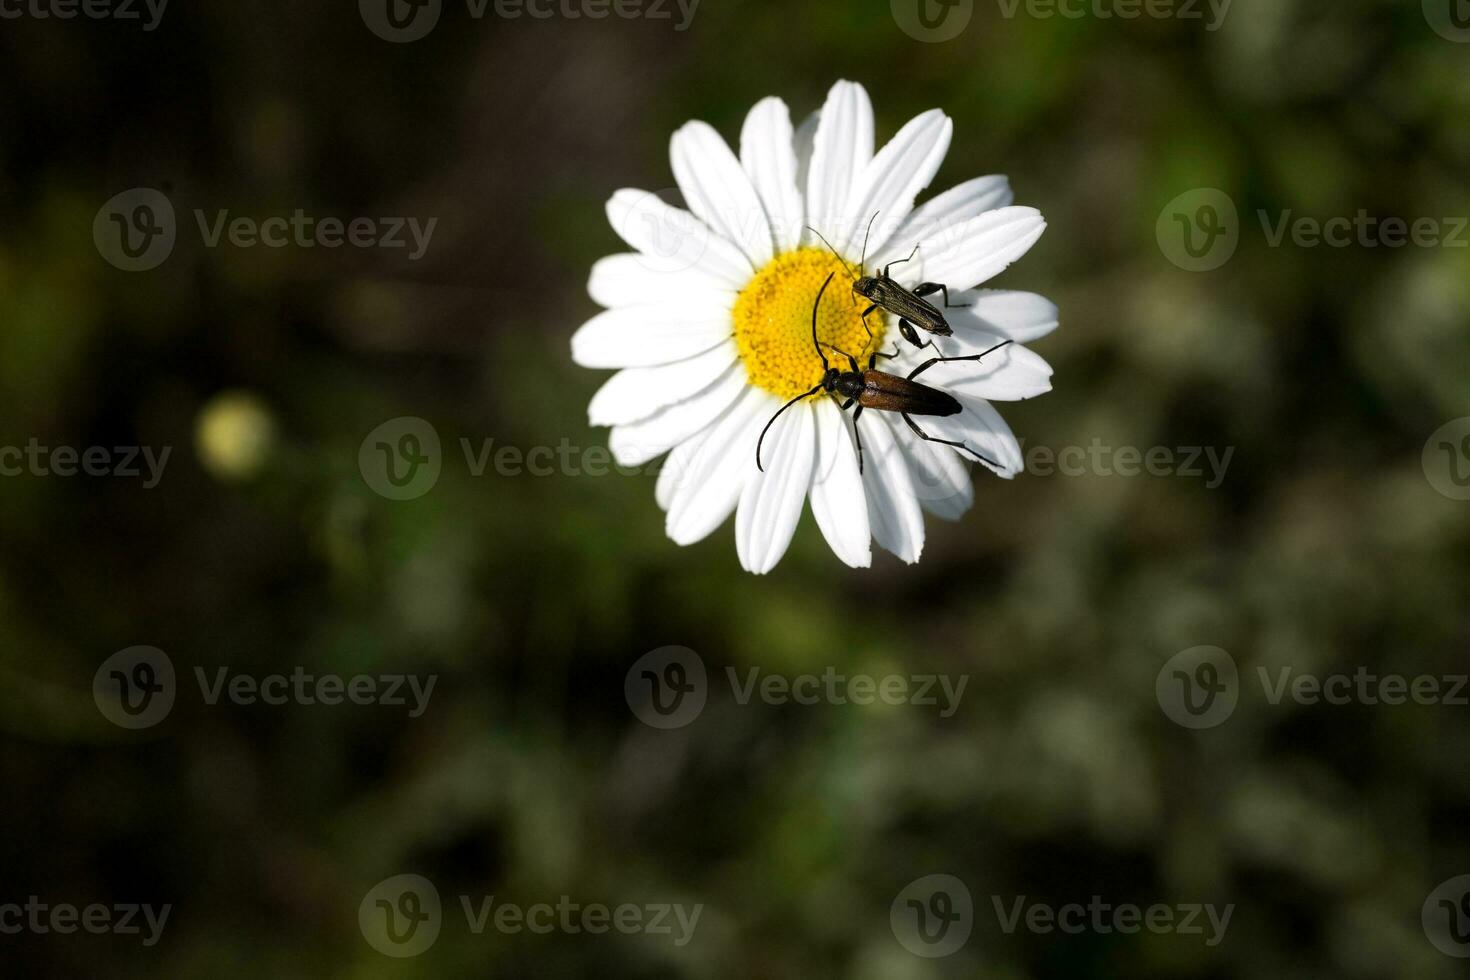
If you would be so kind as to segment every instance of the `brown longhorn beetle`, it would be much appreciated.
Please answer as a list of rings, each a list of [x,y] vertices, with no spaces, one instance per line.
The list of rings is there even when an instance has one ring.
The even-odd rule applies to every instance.
[[[951,336],[953,332],[942,311],[923,297],[942,292],[945,309],[964,308],[965,304],[950,304],[947,284],[924,282],[909,291],[889,275],[891,267],[911,261],[920,246],[916,245],[907,258],[890,263],[874,276],[865,275],[866,252],[872,225],[878,216],[876,212],[870,220],[864,239],[863,253],[858,270],[854,272],[819,231],[809,226],[853,276],[852,292],[872,302],[862,315],[866,328],[868,315],[881,308],[897,316],[899,329],[904,339],[921,349],[932,345],[932,340],[921,344],[915,325],[930,333],[941,336]]]
[[[857,403],[853,418],[860,474],[864,469],[861,436],[856,424],[863,411],[868,408],[898,413],[921,439],[963,450],[986,464],[999,468],[999,464],[961,442],[939,439],[924,432],[911,416],[949,417],[960,413],[963,407],[952,395],[913,380],[936,363],[977,360],[1012,343],[1009,339],[977,355],[931,358],[912,371],[906,378],[876,370],[875,366],[879,357],[891,358],[897,355],[898,349],[892,354],[872,354],[867,371],[862,370],[853,356],[831,345],[825,345],[848,359],[850,370],[846,371],[831,366],[817,338],[817,317],[822,297],[835,274],[830,273],[817,295],[812,316],[812,340],[824,367],[824,379],[810,390],[786,403],[771,417],[758,438],[756,457],[758,468],[762,473],[761,449],[765,436],[778,417],[795,404],[820,392],[847,399],[840,405],[843,411]]]

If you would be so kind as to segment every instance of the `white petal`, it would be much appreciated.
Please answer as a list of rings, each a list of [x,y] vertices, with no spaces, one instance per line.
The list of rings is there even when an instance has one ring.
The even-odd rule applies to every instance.
[[[920,378],[929,381],[929,375],[947,368],[964,368],[964,371],[946,371],[940,375],[940,386],[954,393],[987,400],[1018,401],[1038,396],[1051,390],[1052,368],[1043,358],[1024,346],[1011,343],[997,350],[991,350],[980,362],[960,362],[950,365],[940,365]],[[964,336],[959,353],[967,353],[970,344],[980,348],[976,353],[989,350],[1004,339],[996,335],[977,332]]]
[[[592,398],[588,408],[589,424],[596,426],[626,424],[646,418],[662,408],[692,396],[712,384],[734,364],[739,356],[735,341],[729,340],[703,353],[684,360],[654,367],[624,369],[611,377]]]
[[[813,413],[803,404],[784,413],[772,426],[764,441],[765,469],[746,481],[739,502],[736,521],[736,545],[742,567],[755,574],[765,574],[775,567],[788,548],[801,514],[811,481],[815,452],[815,425]]]
[[[929,435],[943,439],[962,442],[997,465],[981,462],[1004,478],[1012,478],[1023,469],[1023,460],[1019,444],[1011,430],[995,409],[988,402],[953,392],[963,407],[961,414],[945,418],[928,417],[916,420]],[[966,452],[965,458],[974,459]]]
[[[1046,222],[1035,208],[1013,206],[990,211],[951,227],[938,239],[925,239],[919,244],[924,256],[924,275],[927,280],[947,284],[951,291],[970,288],[993,277],[1027,252],[1045,230]]]
[[[946,318],[959,337],[970,331],[998,334],[1018,342],[1027,342],[1043,337],[1057,328],[1059,317],[1057,305],[1036,293],[995,290],[968,290],[958,293],[951,291],[951,300],[957,307],[946,311]]]
[[[741,162],[763,205],[777,254],[795,248],[801,238],[803,219],[802,202],[796,181],[797,165],[789,110],[781,98],[769,97],[757,103],[747,115],[741,134]]]
[[[892,430],[883,419],[868,417],[878,413],[866,413],[857,423],[862,439],[864,468],[863,479],[872,533],[878,544],[908,563],[918,562],[924,543],[924,529],[921,509],[915,493],[904,454],[895,441]]]
[[[689,300],[706,306],[723,304],[732,309],[738,293],[717,276],[699,267],[671,272],[657,267],[644,256],[632,253],[622,253],[600,259],[593,266],[588,284],[589,296],[600,305],[609,308],[646,304],[661,299],[679,302]]]
[[[735,507],[747,479],[757,472],[754,457],[756,441],[762,427],[781,405],[776,398],[759,389],[748,388],[735,404],[704,437],[703,442],[689,463],[684,477],[678,481],[667,515],[666,532],[678,545],[689,545],[701,540],[719,527]]]
[[[794,155],[797,163],[796,182],[799,191],[803,192],[808,188],[811,163],[814,152],[816,132],[820,122],[820,110],[809,114],[796,129],[793,138]],[[803,197],[803,222],[810,223],[809,206]]]
[[[742,251],[688,211],[667,204],[650,192],[624,188],[616,192],[606,205],[608,219],[615,232],[642,256],[646,265],[655,272],[672,273],[697,270],[715,278],[729,290],[740,290],[753,275],[749,261]]]
[[[922,440],[913,434],[900,418],[888,418],[896,440],[903,450],[910,467],[910,474],[914,489],[924,509],[945,520],[958,520],[973,504],[973,488],[968,469],[960,455],[952,449]],[[921,425],[926,420],[918,419]]]
[[[748,176],[726,143],[712,127],[700,121],[691,121],[676,131],[671,140],[671,160],[674,176],[691,211],[709,227],[738,246],[748,258],[754,271],[770,260],[773,254],[772,242],[764,210]]]
[[[866,246],[869,255],[878,253],[912,210],[915,198],[932,180],[950,147],[953,123],[942,111],[935,109],[919,115],[904,126],[866,166],[847,205],[845,221],[831,242],[843,252],[858,252]],[[865,231],[872,222],[871,237]]]
[[[674,498],[688,473],[690,464],[698,450],[714,427],[710,427],[692,436],[674,448],[661,466],[656,484],[655,493],[656,502],[661,509],[667,512]]]
[[[987,211],[1010,205],[1015,198],[1005,175],[991,175],[967,181],[936,196],[913,210],[890,238],[891,246],[885,251],[874,250],[875,264],[881,264],[901,258],[919,241],[926,239],[943,239],[945,231],[951,227]]]
[[[579,365],[590,368],[623,368],[672,363],[705,352],[729,339],[733,329],[729,312],[716,309],[694,310],[671,304],[617,308],[598,314],[577,330],[571,341],[573,359]]]
[[[817,456],[810,497],[813,516],[835,555],[850,567],[865,568],[871,565],[871,534],[865,493],[852,438],[849,419],[829,397],[815,400],[813,410],[816,424]]]
[[[808,176],[806,200],[807,222],[831,239],[830,231],[843,221],[854,185],[873,155],[873,113],[868,95],[860,84],[839,80],[832,88],[822,109],[814,139],[813,155]]]
[[[609,436],[609,447],[620,466],[636,466],[658,457],[691,436],[712,425],[748,387],[743,369],[733,367],[716,382],[695,395],[660,410],[638,422],[613,427]]]

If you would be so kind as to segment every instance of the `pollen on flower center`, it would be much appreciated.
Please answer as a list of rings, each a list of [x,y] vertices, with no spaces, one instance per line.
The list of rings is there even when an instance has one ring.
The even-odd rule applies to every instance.
[[[750,382],[786,400],[813,389],[823,378],[823,364],[812,342],[812,307],[827,275],[835,274],[823,297],[816,324],[817,339],[855,357],[862,368],[867,367],[869,357],[883,341],[887,322],[882,310],[869,315],[866,329],[860,314],[871,304],[852,295],[850,274],[835,256],[819,248],[805,248],[779,255],[760,270],[740,294],[734,306],[734,336]],[[849,370],[848,358],[826,347],[822,348],[833,366]]]

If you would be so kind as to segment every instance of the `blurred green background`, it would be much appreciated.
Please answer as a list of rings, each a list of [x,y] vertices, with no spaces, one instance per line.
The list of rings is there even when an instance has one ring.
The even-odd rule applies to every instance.
[[[1218,31],[1197,20],[1010,17],[985,0],[956,40],[921,44],[900,30],[886,0],[824,5],[703,0],[687,32],[667,20],[473,19],[454,1],[428,38],[390,45],[369,31],[351,2],[171,5],[155,31],[110,20],[0,19],[0,445],[173,447],[164,479],[0,477],[0,901],[172,903],[157,946],[126,936],[0,934],[0,975],[21,977],[517,977],[1449,978],[1464,972],[1425,938],[1419,909],[1436,884],[1470,871],[1470,728],[1465,707],[1270,705],[1252,679],[1257,668],[1440,675],[1467,669],[1470,505],[1435,491],[1420,458],[1431,432],[1470,411],[1470,248],[1272,247],[1255,215],[1447,217],[1470,213],[1470,47],[1436,33],[1417,0],[1236,0]],[[929,519],[925,560],[851,572],[831,555],[808,515],[777,572],[759,579],[739,571],[730,526],[686,550],[666,540],[650,476],[472,476],[459,445],[605,445],[584,412],[603,376],[571,365],[567,338],[595,309],[584,289],[591,262],[621,248],[601,209],[617,187],[669,188],[668,135],[688,118],[706,119],[733,141],[750,104],[776,93],[802,118],[840,77],[868,85],[882,138],[933,105],[955,117],[954,145],[933,189],[998,171],[1050,221],[1046,237],[997,284],[1045,293],[1062,307],[1062,329],[1033,347],[1056,367],[1054,393],[1001,409],[1026,446],[1234,447],[1227,478],[1024,475],[1010,483],[978,476],[975,509],[954,526]],[[439,218],[430,251],[203,248],[191,211]],[[927,708],[737,704],[722,680],[726,666],[775,673],[942,673],[970,678],[953,718]],[[195,666],[261,675],[300,666],[314,673],[437,675],[430,708],[207,705],[192,682]],[[704,903],[688,946],[649,936],[471,933],[456,896],[516,902]],[[1199,936],[1005,934],[990,904],[1028,901],[1236,905],[1226,941],[1209,949]],[[1186,731],[1160,711],[1154,679],[1170,656],[1203,643],[1228,649],[1247,678],[1237,712],[1217,729]],[[124,732],[97,711],[90,685],[103,659],[136,643],[166,650],[182,680],[173,714],[153,729]],[[643,726],[622,697],[628,666],[666,643],[694,648],[716,679],[703,715],[676,732]],[[438,943],[416,959],[381,956],[357,929],[358,903],[379,880],[410,871],[431,878],[447,906]],[[179,245],[157,270],[127,274],[98,255],[92,219],[111,196],[140,185],[165,192],[179,213]],[[975,896],[975,933],[954,956],[923,960],[895,940],[888,906],[908,882],[934,872],[958,876]],[[443,476],[428,495],[396,503],[370,491],[357,467],[365,435],[398,415],[428,419],[444,442]],[[1162,208],[1193,188],[1223,189],[1240,209],[1240,249],[1221,269],[1191,274],[1170,262],[1154,233]]]

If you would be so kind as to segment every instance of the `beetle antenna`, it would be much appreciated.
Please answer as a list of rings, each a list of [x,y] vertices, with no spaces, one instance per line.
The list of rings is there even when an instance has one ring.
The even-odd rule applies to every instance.
[[[774,414],[763,429],[758,440],[756,458],[759,472],[764,472],[761,460],[761,451],[764,438],[771,427],[780,415],[797,403],[815,394],[823,389],[825,383],[820,383],[812,389],[792,399]]]
[[[812,337],[815,349],[824,364],[824,371],[830,367],[827,357],[822,351],[820,343],[817,339],[817,315],[823,294],[830,283],[835,273],[829,273],[817,295],[813,309],[811,324]]]
[[[868,224],[865,234],[861,263],[861,268],[866,268],[866,253],[872,226],[881,212],[879,211],[874,213]]]
[[[831,244],[819,231],[808,224],[807,229],[817,235],[844,267],[854,280],[858,279],[859,277]]]

